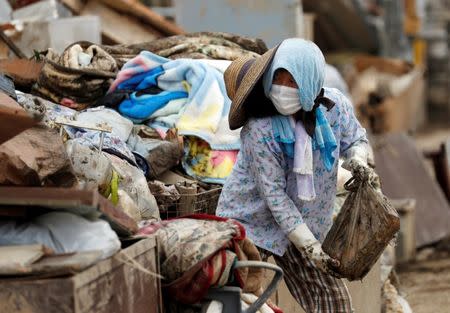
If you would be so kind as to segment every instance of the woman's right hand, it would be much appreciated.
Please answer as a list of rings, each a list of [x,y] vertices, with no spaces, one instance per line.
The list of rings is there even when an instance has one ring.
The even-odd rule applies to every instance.
[[[306,224],[303,223],[298,226],[292,231],[287,235],[292,244],[305,256],[312,261],[315,266],[320,270],[325,273],[333,276],[337,278],[342,278],[335,270],[340,266],[340,262],[338,260],[331,258],[328,254],[323,251],[321,244],[314,236]]]

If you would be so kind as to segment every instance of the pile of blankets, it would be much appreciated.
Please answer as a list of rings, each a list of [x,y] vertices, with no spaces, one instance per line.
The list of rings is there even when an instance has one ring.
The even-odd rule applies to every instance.
[[[183,161],[183,165],[187,173],[197,179],[212,183],[223,183],[224,179],[229,175],[236,158],[237,151],[240,147],[239,130],[230,131],[228,121],[228,115],[231,103],[226,93],[223,77],[223,73],[230,61],[194,60],[183,59],[175,60],[170,60],[147,51],[144,51],[124,65],[111,86],[109,94],[97,104],[108,106],[118,110],[121,114],[137,123],[145,123],[155,129],[163,136],[169,129],[177,128],[180,135],[185,136],[185,157]]]
[[[36,62],[29,60],[30,64],[40,65],[41,71],[29,85],[33,94],[76,111],[82,111],[102,106],[118,111],[122,116],[134,122],[156,130],[163,140],[168,131],[176,128],[184,140],[184,157],[181,162],[188,175],[207,183],[222,184],[231,172],[240,146],[239,131],[230,131],[227,118],[230,107],[230,101],[226,94],[223,78],[223,73],[232,61],[243,56],[257,56],[267,52],[267,47],[262,40],[222,32],[198,32],[169,37],[137,44],[116,46],[98,45],[88,42],[77,42],[68,46],[61,55],[50,49],[36,54]],[[124,140],[112,140],[108,135],[104,141],[107,148],[117,151],[133,164],[137,163],[136,156],[123,144]],[[98,134],[90,132],[91,139],[85,133],[84,138],[91,142],[99,142]]]

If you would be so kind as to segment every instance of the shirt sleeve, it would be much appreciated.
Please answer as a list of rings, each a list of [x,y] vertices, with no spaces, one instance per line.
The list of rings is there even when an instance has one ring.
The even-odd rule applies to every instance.
[[[340,151],[340,155],[346,159],[351,157],[351,148],[355,146],[362,146],[369,149],[369,142],[366,135],[366,131],[361,125],[354,113],[353,105],[348,98],[341,93],[337,96],[340,109],[340,115],[339,120],[341,131]]]
[[[287,235],[298,226],[304,222],[300,212],[290,197],[286,194],[286,175],[283,167],[284,159],[282,152],[278,144],[274,139],[271,130],[260,126],[257,121],[250,121],[248,125],[243,138],[242,147],[250,165],[250,171],[255,180],[259,194],[264,199],[276,222]],[[269,120],[267,125],[271,125]]]

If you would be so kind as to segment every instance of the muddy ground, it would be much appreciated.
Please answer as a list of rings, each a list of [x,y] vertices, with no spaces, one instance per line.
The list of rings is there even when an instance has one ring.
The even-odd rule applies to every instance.
[[[414,313],[450,313],[450,253],[447,251],[433,251],[429,249],[419,253],[419,260],[411,264],[400,266],[397,271],[401,285],[400,290],[410,305]]]
[[[415,262],[407,265],[398,266],[397,271],[400,281],[400,291],[409,303],[414,313],[450,313],[450,239],[446,239],[436,246],[424,249],[418,252],[417,257]],[[442,142],[450,138],[450,129],[447,125],[425,130],[415,136],[416,145],[422,151],[437,151]],[[431,175],[432,171],[431,161],[428,165]]]

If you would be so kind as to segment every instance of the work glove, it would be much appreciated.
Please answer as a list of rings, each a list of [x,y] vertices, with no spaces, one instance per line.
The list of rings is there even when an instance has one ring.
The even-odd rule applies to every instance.
[[[340,264],[338,260],[332,258],[322,250],[321,244],[314,236],[306,224],[301,224],[288,234],[288,237],[292,244],[317,267],[320,271],[338,278],[340,278],[339,274],[334,271],[339,267]]]
[[[368,179],[371,184],[377,191],[381,191],[381,186],[379,176],[377,175],[372,167],[368,165],[369,152],[369,148],[368,144],[364,143],[360,143],[355,145],[351,147],[347,153],[348,157],[343,163],[342,166],[345,169],[351,171],[353,177],[356,177],[362,179]]]

